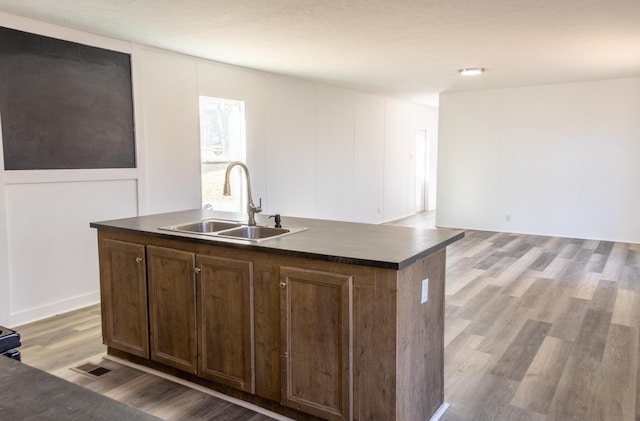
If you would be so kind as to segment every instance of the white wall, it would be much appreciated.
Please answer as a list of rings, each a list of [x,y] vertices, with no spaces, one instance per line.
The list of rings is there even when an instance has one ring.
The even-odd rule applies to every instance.
[[[198,139],[198,115],[187,112],[199,94],[245,101],[247,125],[247,163],[251,171],[254,200],[263,199],[263,212],[316,218],[368,222],[379,222],[396,219],[414,213],[415,153],[415,134],[417,128],[426,128],[437,135],[437,110],[431,108],[321,84],[198,59],[140,46],[136,62],[142,70],[137,96],[143,98],[146,160],[145,180],[140,182],[147,192],[146,205],[140,202],[140,207],[149,206],[148,214],[168,210],[166,206],[199,207],[199,182],[197,153]],[[170,163],[174,172],[154,175],[150,169],[156,165],[158,173],[165,171]],[[162,179],[179,173],[181,181],[172,183]],[[173,104],[157,106],[164,98],[177,98]],[[164,203],[163,207],[153,206],[153,203]],[[180,132],[181,142],[174,141]],[[150,101],[156,104],[152,107],[147,106]],[[172,86],[183,86],[178,91]]]
[[[315,129],[316,133],[314,159],[316,163],[315,170],[315,184],[312,188],[315,192],[315,215],[327,219],[351,221],[358,218],[358,211],[354,206],[354,130],[355,96],[352,91],[321,85],[316,86],[315,117]]]
[[[413,213],[413,177],[416,128],[428,128],[432,133],[436,131],[435,109],[321,84],[229,65],[88,34],[0,13],[0,25],[132,54],[137,169],[124,170],[28,171],[0,171],[0,325],[13,326],[94,303],[99,299],[96,234],[88,222],[200,207],[200,189],[198,95],[245,100],[247,127],[247,163],[251,171],[254,199],[262,197],[264,213],[378,223]]]
[[[437,225],[442,226],[630,242],[640,242],[640,190],[637,185],[640,175],[638,160],[640,156],[640,78],[624,79],[507,89],[442,94],[440,100],[438,202]]]
[[[416,130],[419,126],[416,121],[416,109],[408,104],[395,100],[386,100],[385,107],[385,135],[384,158],[384,219],[397,219],[413,213],[415,201],[413,194],[415,187],[415,165],[414,161]]]
[[[169,52],[159,52],[139,47],[134,50],[133,59],[137,68],[134,81],[136,98],[140,104],[135,121],[142,121],[143,131],[136,130],[137,141],[144,144],[144,166],[141,170],[140,183],[144,185],[145,196],[140,198],[141,214],[152,214],[200,207],[200,167],[193,162],[199,162],[200,156],[199,143],[192,141],[199,138],[197,66],[195,61]]]
[[[298,80],[268,74],[266,80],[266,95],[268,106],[264,111],[266,118],[266,136],[267,140],[266,161],[267,198],[265,212],[276,212],[285,215],[315,216],[315,198],[316,162],[314,158],[315,150],[315,83]],[[256,174],[256,178],[261,176]]]
[[[11,319],[18,323],[44,317],[99,301],[97,244],[94,230],[89,228],[89,223],[93,221],[136,215],[136,190],[135,179],[87,181],[85,177],[68,181],[45,182],[39,173],[34,181],[22,181],[6,185],[6,194],[10,266],[9,270]]]
[[[376,223],[383,221],[384,195],[384,155],[385,133],[385,99],[377,96],[361,94],[356,94],[354,108],[354,197],[353,201],[361,222]]]
[[[97,244],[94,230],[88,227],[91,221],[137,215],[137,169],[103,170],[66,170],[4,171],[4,159],[0,159],[0,284],[0,324],[10,327],[98,302]],[[0,13],[0,25],[43,35],[127,53],[131,53],[131,43],[124,42]]]

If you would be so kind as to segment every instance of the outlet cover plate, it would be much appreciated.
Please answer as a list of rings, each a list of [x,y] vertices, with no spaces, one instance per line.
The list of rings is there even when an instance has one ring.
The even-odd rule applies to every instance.
[[[422,280],[422,285],[421,300],[421,304],[423,304],[427,302],[428,300],[428,290],[429,278]]]

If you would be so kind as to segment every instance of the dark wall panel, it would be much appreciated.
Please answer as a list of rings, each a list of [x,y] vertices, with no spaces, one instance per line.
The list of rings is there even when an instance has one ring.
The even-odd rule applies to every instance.
[[[5,170],[121,168],[135,168],[135,149],[130,55],[122,53],[0,27],[0,112],[4,153]]]

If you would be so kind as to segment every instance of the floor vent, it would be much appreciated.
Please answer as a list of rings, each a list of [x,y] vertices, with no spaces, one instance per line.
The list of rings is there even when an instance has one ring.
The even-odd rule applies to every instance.
[[[91,363],[87,363],[82,365],[71,369],[81,374],[86,374],[90,375],[94,377],[98,377],[110,372],[111,370]]]
[[[98,367],[88,372],[89,373],[95,376],[101,376],[111,371],[112,370],[107,369],[103,367]]]

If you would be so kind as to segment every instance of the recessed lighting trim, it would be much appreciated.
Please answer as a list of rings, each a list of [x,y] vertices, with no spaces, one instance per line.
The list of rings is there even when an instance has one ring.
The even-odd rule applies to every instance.
[[[463,68],[458,70],[459,74],[465,76],[469,76],[482,74],[485,70],[485,68],[477,67],[475,68]]]

